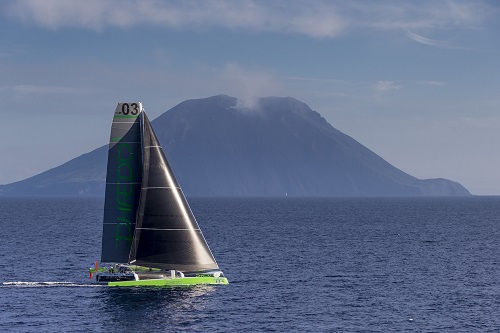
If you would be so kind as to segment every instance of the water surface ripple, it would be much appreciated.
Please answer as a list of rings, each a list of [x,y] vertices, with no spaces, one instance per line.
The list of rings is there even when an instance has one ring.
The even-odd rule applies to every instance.
[[[465,198],[297,199],[190,199],[191,206],[216,259],[230,281],[229,286],[201,286],[185,288],[111,288],[95,285],[88,278],[87,268],[100,254],[103,200],[75,198],[0,198],[0,324],[10,332],[107,332],[111,331],[170,332],[416,332],[500,332],[500,241],[500,197],[470,197]]]

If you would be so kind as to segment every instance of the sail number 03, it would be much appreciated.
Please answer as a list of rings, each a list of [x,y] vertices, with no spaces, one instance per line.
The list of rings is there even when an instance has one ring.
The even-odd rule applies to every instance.
[[[136,103],[130,103],[132,104],[127,103],[123,103],[122,106],[122,114],[126,115],[130,114],[132,115],[136,115],[140,112],[140,108],[138,104]]]

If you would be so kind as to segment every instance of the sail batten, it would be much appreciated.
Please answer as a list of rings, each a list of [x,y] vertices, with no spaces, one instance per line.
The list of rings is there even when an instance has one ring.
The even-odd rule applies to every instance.
[[[179,187],[170,187],[164,186],[166,187],[161,187],[155,186],[157,187],[142,187],[141,189],[145,190],[152,189],[179,189]]]
[[[202,230],[200,229],[181,229],[157,228],[144,228],[140,227],[142,228],[136,228],[136,230],[149,230],[166,231],[185,231],[198,230]]]

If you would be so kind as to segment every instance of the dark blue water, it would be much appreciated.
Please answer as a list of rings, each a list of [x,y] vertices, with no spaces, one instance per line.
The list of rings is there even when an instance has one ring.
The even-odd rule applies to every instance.
[[[190,199],[192,208],[218,262],[231,282],[228,286],[202,286],[186,288],[148,288],[117,289],[93,285],[88,278],[87,268],[100,256],[101,224],[103,203],[101,199],[22,198],[0,198],[0,327],[10,332],[196,332],[274,331],[284,332],[500,332],[500,197],[473,197],[456,199],[423,198],[387,199]]]

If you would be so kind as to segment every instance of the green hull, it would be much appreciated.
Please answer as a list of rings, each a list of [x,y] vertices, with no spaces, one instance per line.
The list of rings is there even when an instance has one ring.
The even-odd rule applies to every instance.
[[[134,281],[124,281],[108,282],[108,286],[126,287],[145,286],[157,287],[166,286],[179,286],[202,285],[225,285],[229,284],[227,278],[223,277],[202,276],[198,277],[186,277],[171,279],[150,279]]]

